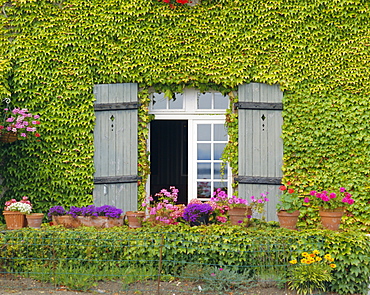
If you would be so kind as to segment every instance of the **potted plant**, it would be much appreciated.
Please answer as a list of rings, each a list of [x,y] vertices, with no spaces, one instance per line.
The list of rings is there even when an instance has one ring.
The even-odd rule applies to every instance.
[[[25,215],[31,213],[32,209],[32,205],[27,196],[23,196],[21,201],[16,201],[16,199],[12,199],[6,202],[5,201],[5,205],[3,213],[5,220],[7,228],[8,229],[19,229],[24,227],[28,224],[27,223]]]
[[[125,214],[125,218],[127,218],[128,222],[128,226],[131,228],[137,228],[142,227],[142,223],[145,217],[145,212],[143,211],[127,211]]]
[[[149,215],[150,216],[146,219],[150,222],[154,224],[177,224],[182,217],[182,213],[184,209],[184,205],[176,205],[178,194],[178,189],[174,186],[170,186],[169,190],[163,189],[159,192],[155,194],[154,199],[151,195],[148,200],[142,203],[142,207],[146,208]]]
[[[287,182],[287,184],[283,185],[279,188],[283,193],[280,198],[280,202],[276,206],[277,210],[277,214],[279,221],[281,227],[289,229],[296,230],[296,226],[300,213],[299,209],[301,208],[302,204],[302,198],[299,197],[298,194],[294,188],[288,188],[291,186],[291,182]]]
[[[184,210],[183,215],[183,219],[188,222],[189,222],[191,226],[208,225],[209,221],[209,216],[213,211],[213,209],[211,205],[206,203],[189,203]]]
[[[73,218],[70,214],[67,214],[67,212],[63,206],[54,206],[49,209],[48,216],[49,220],[52,220],[53,225],[61,225],[67,228],[75,228],[79,226],[80,225],[77,219]]]
[[[230,220],[231,224],[236,225],[244,224],[248,225],[249,221],[252,217],[253,211],[260,214],[264,212],[264,204],[270,200],[266,197],[268,193],[261,193],[261,198],[256,198],[255,196],[251,196],[249,202],[247,199],[239,198],[235,196],[229,197],[226,192],[218,188],[210,199],[211,202],[215,202],[220,205],[226,205],[228,208],[227,212]]]
[[[108,205],[104,205],[99,207],[92,205],[81,207],[71,206],[70,210],[66,214],[77,220],[79,225],[90,226],[101,228],[109,228],[115,226],[119,226],[123,225],[123,218],[122,213],[123,213],[122,209],[117,208],[113,206]]]
[[[40,135],[37,131],[37,126],[41,124],[39,120],[40,116],[38,115],[34,115],[24,108],[23,109],[17,108],[10,110],[9,107],[10,100],[6,99],[7,107],[3,109],[3,116],[4,120],[2,124],[0,124],[0,141],[6,143],[14,142],[18,139],[22,139],[26,138],[31,134],[37,137],[40,137]]]
[[[315,207],[319,208],[319,214],[321,218],[321,222],[324,227],[331,230],[338,230],[340,225],[341,219],[346,209],[346,205],[351,205],[355,202],[351,194],[346,192],[346,188],[342,187],[339,189],[339,193],[329,192],[325,190],[321,192],[313,191],[310,192],[310,198],[306,197],[305,201]]]

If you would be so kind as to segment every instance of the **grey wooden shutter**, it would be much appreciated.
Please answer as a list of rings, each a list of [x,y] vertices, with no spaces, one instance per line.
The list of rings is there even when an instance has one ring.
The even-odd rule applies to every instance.
[[[96,99],[95,106],[96,122],[94,132],[94,140],[95,148],[94,161],[95,169],[94,182],[95,186],[93,194],[94,200],[94,204],[98,206],[105,205],[112,205],[125,211],[137,210],[137,159],[138,155],[137,148],[137,128],[138,88],[137,84],[131,83],[124,84],[105,84],[95,85],[94,90],[94,94]]]
[[[239,86],[238,92],[239,102],[235,105],[238,109],[239,123],[239,175],[236,180],[239,181],[239,197],[248,198],[253,195],[257,197],[260,193],[269,192],[268,198],[270,199],[266,207],[266,216],[267,220],[277,220],[276,213],[276,205],[281,194],[279,187],[281,183],[282,173],[282,168],[283,144],[281,136],[282,121],[282,100],[283,94],[280,90],[278,85],[271,86],[266,84],[254,83]]]

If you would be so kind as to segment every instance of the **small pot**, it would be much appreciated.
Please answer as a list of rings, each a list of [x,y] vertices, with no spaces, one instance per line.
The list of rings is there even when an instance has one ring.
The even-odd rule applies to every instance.
[[[28,225],[28,227],[35,228],[41,228],[42,221],[44,217],[44,214],[42,213],[32,213],[28,215],[26,215],[26,217]]]
[[[297,230],[296,226],[300,212],[299,210],[294,211],[291,213],[289,213],[285,210],[279,210],[281,211],[277,212],[278,220],[279,218],[280,227],[289,229],[293,230]]]
[[[145,212],[143,211],[127,211],[125,215],[125,219],[126,217],[128,221],[128,226],[131,228],[137,228],[142,227],[142,221],[144,220],[145,216]]]

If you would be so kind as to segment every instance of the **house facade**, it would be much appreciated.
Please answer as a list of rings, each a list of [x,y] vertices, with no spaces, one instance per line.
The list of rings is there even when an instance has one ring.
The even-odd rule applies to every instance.
[[[290,181],[303,197],[311,190],[334,190],[344,186],[357,200],[344,218],[345,225],[367,229],[369,217],[370,133],[367,125],[370,111],[368,3],[364,1],[325,1],[308,4],[299,0],[271,2],[227,0],[203,0],[193,6],[178,4],[174,6],[155,0],[64,1],[60,2],[23,0],[2,3],[0,50],[0,99],[10,98],[13,104],[39,114],[43,120],[40,141],[26,141],[1,147],[3,163],[0,167],[5,195],[1,200],[28,195],[37,209],[45,211],[53,205],[80,205],[109,202],[134,210],[143,199],[163,186],[176,185],[184,192],[182,203],[194,198],[207,198],[215,188],[221,187],[246,197],[268,191],[271,199],[267,214],[272,220],[279,193],[278,185]],[[318,217],[315,210],[307,208],[302,210],[301,221],[311,226]],[[113,201],[109,194],[115,190],[122,196]]]

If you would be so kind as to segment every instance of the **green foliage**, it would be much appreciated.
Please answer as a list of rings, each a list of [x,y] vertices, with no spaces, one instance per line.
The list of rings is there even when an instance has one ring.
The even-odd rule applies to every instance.
[[[311,253],[303,252],[301,256],[289,262],[293,264],[291,272],[290,272],[288,281],[289,289],[297,291],[297,294],[304,295],[311,294],[315,294],[316,291],[322,292],[320,291],[326,292],[328,283],[332,281],[333,278],[331,274],[332,270],[335,266],[334,262],[333,264],[334,259],[328,254],[321,256],[319,250],[315,250]]]
[[[208,267],[203,270],[200,280],[205,284],[203,291],[211,291],[216,292],[219,294],[225,294],[225,292],[230,292],[236,289],[239,291],[242,290],[246,290],[252,287],[251,279],[247,271],[241,273],[231,268],[213,267]]]
[[[344,186],[350,190],[356,201],[344,219],[345,226],[365,230],[370,226],[369,182],[370,168],[370,132],[368,125],[370,114],[370,69],[368,65],[369,32],[368,28],[369,4],[364,0],[349,1],[344,0],[307,3],[301,0],[283,1],[202,0],[202,4],[192,7],[182,5],[172,9],[157,0],[121,0],[87,1],[71,0],[62,2],[25,0],[9,2],[2,0],[0,38],[0,99],[9,96],[20,107],[26,107],[46,119],[41,128],[41,143],[26,141],[1,147],[2,164],[0,173],[8,190],[4,198],[29,196],[37,211],[45,211],[53,204],[82,206],[92,202],[93,174],[93,137],[94,117],[92,88],[94,84],[136,82],[145,87],[161,85],[168,95],[183,87],[213,88],[214,84],[229,92],[238,85],[252,81],[271,84],[279,83],[284,93],[284,123],[283,128],[284,150],[284,177],[307,191]],[[139,170],[143,178],[139,188],[139,199],[143,197],[148,168],[148,156],[144,148],[145,128],[148,118],[145,112],[139,112],[143,119],[139,139],[141,163]],[[302,210],[302,224],[309,226],[318,220],[317,211],[307,208]],[[235,156],[237,141],[233,139],[229,151]],[[230,126],[230,135],[236,137],[236,127]],[[236,113],[228,117],[236,120]]]
[[[77,274],[85,268],[84,274],[91,272],[98,275],[103,279],[115,278],[123,273],[119,272],[127,268],[127,283],[131,282],[129,276],[138,277],[134,273],[142,268],[143,279],[150,279],[157,269],[162,249],[162,277],[177,277],[187,274],[190,281],[189,273],[195,277],[196,273],[187,268],[191,265],[195,268],[217,267],[239,273],[243,273],[255,281],[259,281],[269,269],[279,269],[279,278],[292,267],[288,261],[305,251],[310,252],[317,249],[322,253],[329,253],[335,260],[336,267],[332,272],[332,281],[327,286],[329,292],[336,292],[340,294],[365,294],[369,283],[370,271],[370,239],[360,232],[335,232],[323,230],[300,231],[300,232],[277,228],[245,228],[238,226],[222,226],[218,225],[191,227],[182,224],[177,225],[140,228],[134,230],[123,227],[107,229],[81,228],[77,230],[65,229],[61,227],[45,227],[41,230],[29,229],[14,231],[5,231],[0,237],[0,257],[4,257],[1,264],[7,271],[22,274],[35,272],[41,268],[46,272],[54,274],[56,269],[60,267],[60,280],[72,282],[69,276],[63,277],[61,274],[73,273]],[[75,282],[81,284],[81,288],[90,281],[81,278]]]

